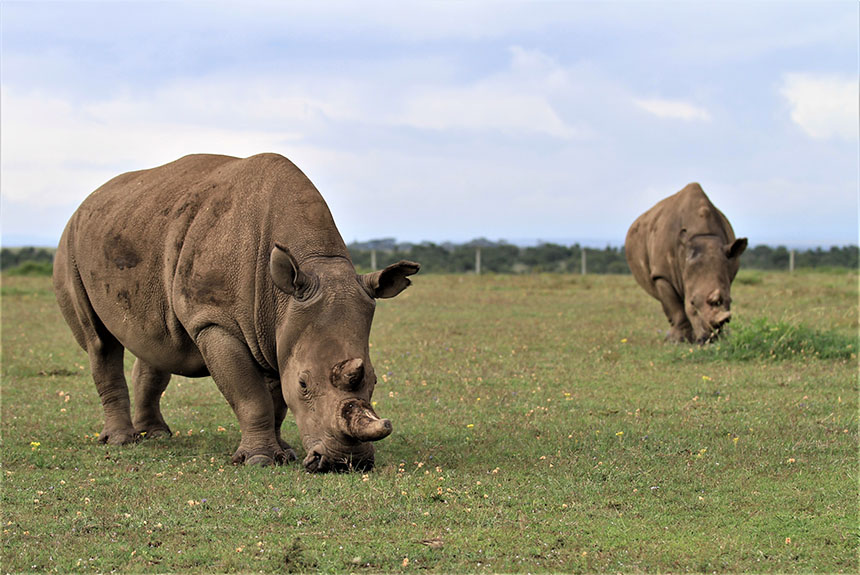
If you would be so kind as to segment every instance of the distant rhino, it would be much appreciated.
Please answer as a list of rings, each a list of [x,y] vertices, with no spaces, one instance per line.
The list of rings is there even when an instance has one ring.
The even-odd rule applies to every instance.
[[[739,269],[739,258],[747,246],[747,238],[736,239],[729,220],[711,203],[698,183],[691,183],[677,193],[664,199],[636,219],[626,235],[625,252],[628,264],[635,279],[650,295],[660,301],[671,326],[667,339],[678,342],[684,341],[703,343],[715,339],[723,327],[731,318],[730,306],[731,302],[730,287]]]
[[[160,167],[119,175],[91,194],[73,215],[64,232],[55,258],[54,285],[60,308],[78,343],[87,351],[106,419],[99,441],[119,445],[148,437],[172,434],[160,411],[160,399],[172,374],[196,377],[211,375],[238,418],[242,438],[232,462],[263,465],[296,459],[296,455],[279,431],[288,409],[293,410],[306,454],[303,465],[310,472],[372,468],[374,460],[373,442],[389,435],[392,424],[375,413],[370,400],[377,379],[369,355],[369,336],[376,298],[392,298],[411,284],[407,277],[419,271],[418,263],[402,261],[374,273],[358,275],[323,198],[305,175],[289,159],[270,153],[243,159],[214,155],[191,155]],[[132,419],[122,357],[126,348],[136,356],[132,378],[136,408]]]

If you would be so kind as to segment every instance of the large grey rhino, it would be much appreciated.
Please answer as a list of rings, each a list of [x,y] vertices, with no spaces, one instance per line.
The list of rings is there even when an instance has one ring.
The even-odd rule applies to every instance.
[[[717,337],[725,323],[731,320],[731,301],[730,288],[739,268],[739,258],[747,246],[747,238],[736,239],[729,221],[710,201],[698,183],[691,183],[677,193],[662,200],[635,220],[626,235],[625,252],[628,264],[635,279],[650,295],[659,300],[671,326],[666,338],[679,342],[684,341],[704,343]]]
[[[275,154],[263,154],[244,159],[215,155],[191,155],[157,168],[118,175],[91,194],[71,217],[62,236],[54,264],[54,287],[60,308],[78,343],[87,351],[106,420],[99,441],[122,445],[140,438],[171,434],[160,410],[160,399],[172,373],[192,377],[211,375],[238,418],[242,438],[232,462],[263,465],[296,459],[296,454],[281,437],[280,428],[289,407],[294,412],[306,455],[302,464],[309,472],[372,468],[375,457],[372,442],[386,437],[393,429],[389,420],[379,418],[370,404],[376,378],[369,356],[369,336],[376,298],[392,298],[411,284],[407,277],[419,271],[418,263],[401,261],[375,273],[358,275],[324,200],[309,179],[290,160]],[[132,375],[135,409],[133,419],[123,367],[124,348],[136,357]]]

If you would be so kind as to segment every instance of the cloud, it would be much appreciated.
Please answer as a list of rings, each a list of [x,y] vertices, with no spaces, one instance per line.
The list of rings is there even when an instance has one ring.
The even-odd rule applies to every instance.
[[[634,104],[638,107],[655,116],[665,119],[676,119],[686,121],[700,121],[709,122],[711,118],[710,114],[705,108],[699,107],[681,100],[653,99],[634,99]]]
[[[579,130],[567,124],[555,108],[552,98],[565,90],[565,71],[551,58],[537,50],[528,50],[518,46],[508,48],[509,56],[508,66],[458,85],[445,80],[413,86],[403,97],[401,111],[381,118],[391,124],[439,131],[464,130],[518,134],[537,134],[563,139],[570,139],[579,136]]]
[[[857,182],[844,177],[824,184],[814,179],[790,178],[766,173],[764,178],[742,179],[735,181],[714,181],[706,190],[712,200],[730,220],[737,236],[749,236],[751,244],[794,245],[816,244],[825,246],[850,243],[856,243],[858,204],[856,192]]]
[[[219,126],[218,122],[183,121],[179,119],[185,112],[191,116],[195,101],[161,100],[166,108],[174,110],[175,116],[157,112],[158,102],[145,102],[123,98],[80,106],[58,98],[36,94],[20,94],[4,87],[2,94],[4,116],[2,134],[2,193],[7,199],[34,206],[77,203],[99,185],[122,171],[154,166],[193,152],[207,151],[239,155],[246,155],[275,148],[279,143],[296,139],[297,135],[280,130]],[[202,97],[198,104],[203,108],[206,100]]]
[[[860,101],[857,79],[839,76],[792,73],[784,75],[781,94],[788,102],[791,109],[790,115],[793,122],[799,126],[805,133],[814,139],[821,140],[836,138],[852,141],[858,139],[858,126],[860,119],[858,108]]]
[[[575,136],[575,131],[564,123],[549,103],[539,95],[524,93],[507,93],[491,85],[477,85],[460,88],[445,87],[428,90],[410,97],[405,104],[402,114],[393,118],[393,122],[414,127],[442,131],[459,129],[521,133],[537,133],[565,139]]]
[[[93,189],[120,172],[154,166],[197,151],[245,156],[264,151],[280,152],[295,161],[321,190],[347,240],[391,235],[415,241],[493,237],[622,237],[630,221],[655,201],[696,179],[709,190],[723,177],[727,187],[778,172],[787,182],[806,181],[818,201],[856,189],[856,134],[850,142],[815,139],[787,122],[797,100],[798,125],[821,125],[805,110],[829,101],[784,74],[797,69],[799,58],[850,77],[856,62],[856,8],[780,7],[779,27],[762,25],[773,20],[773,6],[738,6],[728,12],[714,5],[655,11],[651,5],[552,3],[538,9],[530,2],[411,3],[404,9],[387,2],[322,4],[250,2],[237,12],[228,4],[135,4],[116,9],[98,5],[99,18],[77,5],[31,6],[11,3],[4,25],[1,164],[4,237],[14,227],[62,230],[59,218]],[[726,206],[751,229],[769,213],[766,201]],[[808,205],[796,202],[782,204],[785,230],[803,230]],[[828,139],[857,128],[849,108],[848,121],[832,120],[812,132]],[[856,235],[856,212],[840,208],[827,223]]]
[[[238,77],[232,72],[173,80],[143,91],[131,91],[78,101],[71,97],[3,87],[2,173],[4,196],[24,204],[77,203],[96,187],[121,171],[156,166],[189,153],[208,152],[245,156],[264,151],[302,149],[321,163],[343,164],[343,153],[354,154],[346,142],[360,138],[370,141],[387,131],[414,129],[446,134],[466,131],[491,137],[496,134],[539,135],[568,140],[578,133],[556,113],[547,87],[559,82],[561,68],[542,53],[511,47],[508,60],[498,71],[480,75],[465,83],[450,79],[448,71],[436,61],[394,61],[393,68],[366,79],[367,70],[360,68],[339,76],[302,72],[283,80],[255,72]],[[420,84],[401,85],[393,71],[425,64],[433,73]],[[386,146],[384,138],[374,145]]]

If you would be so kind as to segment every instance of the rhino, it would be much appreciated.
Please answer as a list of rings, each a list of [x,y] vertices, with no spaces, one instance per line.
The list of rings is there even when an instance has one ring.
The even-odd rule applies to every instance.
[[[140,439],[172,435],[160,410],[160,400],[172,374],[193,377],[211,376],[237,417],[242,437],[232,459],[235,464],[267,465],[296,460],[296,453],[280,434],[288,409],[293,412],[305,452],[304,468],[310,472],[372,469],[375,460],[373,443],[392,433],[391,421],[377,416],[370,400],[377,380],[369,355],[369,335],[377,298],[393,298],[411,284],[409,276],[419,272],[420,264],[403,260],[374,273],[358,274],[323,197],[302,171],[282,155],[262,154],[243,159],[228,156],[199,154],[184,157],[160,167],[122,174],[104,184],[85,199],[66,225],[55,257],[53,283],[59,306],[79,345],[86,351],[104,412],[104,426],[98,440],[108,444],[126,444]],[[135,416],[131,416],[129,393],[123,369],[124,350],[136,356],[132,373]]]
[[[637,282],[648,294],[660,301],[671,326],[666,338],[672,341],[704,343],[717,339],[724,325],[731,320],[731,284],[738,272],[741,255],[747,247],[747,238],[736,239],[728,219],[711,202],[698,183],[690,183],[679,192],[662,200],[635,220],[628,231],[625,243],[625,254],[630,269]]]

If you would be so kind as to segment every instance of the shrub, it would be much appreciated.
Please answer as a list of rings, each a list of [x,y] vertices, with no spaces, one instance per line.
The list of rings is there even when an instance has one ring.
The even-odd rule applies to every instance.
[[[816,330],[805,325],[782,321],[772,322],[766,318],[756,318],[747,323],[733,324],[733,329],[713,345],[701,347],[698,351],[700,357],[712,357],[716,359],[741,360],[764,359],[782,360],[800,358],[839,359],[847,360],[857,357],[858,343],[858,336],[847,336],[836,332]]]
[[[11,276],[51,276],[53,271],[53,264],[49,261],[25,261],[19,265],[5,270],[4,273]]]

